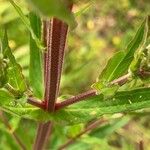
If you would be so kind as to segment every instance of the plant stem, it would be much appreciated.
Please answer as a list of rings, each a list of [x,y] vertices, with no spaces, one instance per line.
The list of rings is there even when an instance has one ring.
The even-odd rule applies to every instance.
[[[96,95],[96,90],[89,90],[89,91],[79,94],[63,101],[64,102],[59,102],[55,104],[55,110],[59,110],[63,108],[73,104],[81,101],[90,98],[92,96]],[[127,74],[122,76],[117,79],[114,80],[110,82],[110,85],[117,84],[121,85],[120,86],[124,84],[128,81],[131,76],[131,74],[129,73]],[[29,103],[40,108],[45,109],[44,103],[41,103],[37,102],[33,99],[34,100],[30,99],[29,98],[28,103]],[[140,77],[145,77],[150,75],[150,72],[147,72],[142,70],[138,72],[138,75],[142,76]]]
[[[15,132],[14,130],[12,133],[12,128],[9,123],[7,119],[4,115],[2,111],[0,111],[0,119],[4,124],[6,127],[10,132],[15,140],[18,144],[22,150],[27,150],[26,146],[25,146],[21,140],[20,140],[18,136]]]
[[[50,112],[53,112],[55,108],[55,102],[58,96],[59,90],[60,81],[62,69],[63,60],[64,56],[64,51],[66,40],[68,25],[67,25],[61,21],[55,18],[54,18],[48,22],[44,22],[44,41],[47,48],[47,50],[44,55],[44,74],[45,90],[45,94],[44,99],[46,106],[46,110]],[[34,148],[36,150],[40,150],[44,147],[48,140],[52,126],[52,122],[49,122],[45,123],[40,123],[38,129],[37,136],[35,141]]]
[[[55,108],[55,110],[59,110],[63,108],[71,105],[78,102],[82,101],[86,99],[87,100],[91,97],[96,95],[96,90],[90,90],[86,92],[85,92],[70,98],[62,102],[58,103],[56,103]],[[120,77],[119,78],[114,80],[110,83],[111,85],[116,84],[122,85],[126,83],[127,82],[129,77],[130,77],[130,74],[129,73],[125,75]]]
[[[116,79],[110,82],[112,83],[109,84],[114,85],[112,84],[117,84],[121,86],[122,85],[126,83],[131,76],[131,74],[129,73],[127,74],[122,76],[117,79]]]
[[[93,129],[94,129],[100,125],[101,125],[107,122],[107,120],[102,119],[98,119],[100,120],[97,120],[90,124],[81,132],[76,136],[73,138],[69,139],[66,143],[61,146],[60,146],[58,150],[62,150],[72,144],[76,141],[76,139],[80,138],[82,135],[88,132]]]
[[[47,69],[45,69],[49,72],[47,72],[46,81],[46,87],[49,87],[44,90],[46,90],[45,94],[45,98],[47,105],[47,110],[51,112],[55,111],[54,110],[55,102],[58,96],[59,90],[60,78],[62,70],[62,66],[64,53],[64,50],[66,38],[68,26],[59,20],[54,18],[51,22],[52,24],[52,29],[50,37],[53,37],[48,40],[50,40],[49,43],[50,43],[48,46],[49,49],[47,55]]]
[[[45,102],[44,101],[40,102],[41,101],[34,99],[36,98],[31,97],[30,96],[27,100],[28,103],[32,105],[40,108],[45,110],[46,108]]]
[[[144,144],[142,143],[144,143],[142,139],[141,141],[139,141],[138,145],[137,143],[138,147],[138,150],[144,150]]]
[[[85,92],[70,98],[62,102],[58,103],[56,103],[55,108],[55,110],[57,110],[61,109],[65,107],[73,104],[81,101],[89,98],[96,95],[96,90],[90,90],[86,92]]]
[[[59,110],[65,107],[69,106],[73,104],[81,101],[86,99],[87,100],[91,97],[96,95],[96,90],[91,90],[87,91],[83,93],[79,94],[68,99],[63,101],[64,102],[59,102],[55,104],[55,110]],[[122,76],[117,79],[114,80],[110,83],[111,85],[116,84],[122,85],[126,83],[129,80],[127,79],[131,76],[128,72],[128,74]],[[29,98],[28,100],[28,104],[29,103],[40,108],[45,109],[46,109],[45,103],[43,102],[41,102],[41,103],[32,98]]]
[[[39,124],[36,137],[34,147],[33,149],[36,150],[42,150],[46,143],[47,143],[49,136],[51,132],[52,127],[52,123],[50,122],[46,122],[48,123],[41,123]]]

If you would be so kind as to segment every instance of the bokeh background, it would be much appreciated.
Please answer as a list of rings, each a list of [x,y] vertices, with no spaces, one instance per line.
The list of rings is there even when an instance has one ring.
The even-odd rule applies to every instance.
[[[94,83],[99,74],[106,64],[108,59],[117,51],[125,49],[129,41],[131,40],[143,19],[150,13],[150,0],[106,0],[82,1],[78,0],[73,9],[78,23],[77,29],[69,30],[68,38],[65,51],[65,57],[63,73],[61,81],[61,87],[60,96],[65,97],[83,92],[91,88],[92,83]],[[130,114],[121,122],[117,123],[114,121],[110,121],[109,126],[101,126],[99,136],[92,138],[90,138],[86,135],[82,137],[80,142],[77,141],[74,145],[68,147],[68,150],[78,149],[85,150],[134,150],[139,149],[141,142],[144,146],[144,150],[150,150],[150,121],[149,111],[148,110],[143,113]],[[5,0],[0,0],[0,28],[7,27],[9,38],[9,43],[17,60],[22,66],[24,74],[28,80],[29,52],[29,34],[26,28],[9,2]],[[30,150],[34,139],[36,131],[36,123],[15,117],[12,117],[6,114],[12,126],[12,131],[6,130],[0,119],[0,149],[5,150],[14,150],[19,149],[12,137],[10,135],[15,129],[21,138],[29,147]],[[64,143],[67,139],[76,135],[83,129],[84,124],[79,125],[63,127],[57,124],[57,131],[54,127],[54,133],[51,139],[51,149],[54,150],[60,145]],[[21,0],[16,0],[17,4],[22,8],[24,14],[28,14],[28,7],[25,2]]]

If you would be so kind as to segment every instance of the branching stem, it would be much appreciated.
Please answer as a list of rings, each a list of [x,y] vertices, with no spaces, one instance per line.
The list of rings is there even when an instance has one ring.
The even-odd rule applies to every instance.
[[[64,51],[66,40],[68,28],[68,25],[59,20],[55,18],[54,18],[49,21],[44,22],[44,32],[43,30],[44,36],[44,42],[47,48],[47,51],[45,51],[44,58],[44,76],[45,88],[44,103],[46,107],[45,107],[48,112],[54,112],[55,108],[55,104],[59,93],[59,88],[61,75],[63,62],[64,56]],[[34,150],[42,150],[46,143],[47,143],[49,135],[50,135],[52,127],[52,122],[48,122],[46,123],[40,123],[38,129],[36,138],[34,146]],[[72,9],[72,5],[71,3],[71,7]]]

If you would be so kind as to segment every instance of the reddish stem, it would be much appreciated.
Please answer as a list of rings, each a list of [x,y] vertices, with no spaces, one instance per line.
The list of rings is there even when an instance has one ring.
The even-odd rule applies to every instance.
[[[66,40],[66,32],[65,33],[65,34],[62,34],[62,27],[65,25],[67,27],[66,25],[59,20],[54,18],[52,21],[52,36],[51,34],[52,39],[50,39],[50,46],[48,45],[50,49],[48,51],[48,60],[49,60],[47,65],[47,69],[46,70],[48,71],[47,76],[48,74],[46,81],[46,88],[47,86],[45,93],[45,98],[47,105],[47,110],[51,112],[55,111],[54,110],[55,102],[58,95],[59,89],[60,79],[62,66],[64,51],[64,45],[65,40],[63,41],[61,40],[62,36],[65,36],[65,37],[62,38],[65,38]],[[61,44],[62,41],[63,43]],[[51,42],[52,40],[52,44]]]
[[[64,56],[64,51],[67,33],[68,27],[66,24],[55,18],[49,22],[49,25],[46,24],[48,23],[45,23],[44,28],[49,28],[47,29],[49,30],[45,29],[43,33],[45,33],[46,35],[45,43],[47,48],[47,50],[44,56],[44,72],[45,90],[45,94],[44,99],[46,106],[46,110],[50,111],[48,112],[53,112],[55,108],[55,102],[58,96],[59,90],[60,80],[62,69],[63,60]],[[44,147],[48,140],[52,126],[52,123],[50,122],[46,122],[48,123],[40,123],[39,125],[37,134],[35,142],[34,147],[35,150],[40,150]],[[47,33],[45,31],[47,31],[49,32]]]
[[[62,102],[58,103],[56,103],[55,108],[55,110],[57,110],[61,109],[65,107],[73,104],[81,101],[89,98],[96,95],[96,90],[90,90],[86,92],[85,92],[70,98]]]
[[[45,102],[44,101],[40,102],[41,101],[34,99],[36,98],[29,97],[27,100],[28,103],[32,105],[40,108],[45,110],[46,108]]]
[[[39,124],[37,133],[35,141],[34,148],[32,149],[37,150],[42,150],[46,143],[47,143],[49,136],[51,132],[52,127],[52,123],[50,122],[46,122],[48,123],[41,123]]]

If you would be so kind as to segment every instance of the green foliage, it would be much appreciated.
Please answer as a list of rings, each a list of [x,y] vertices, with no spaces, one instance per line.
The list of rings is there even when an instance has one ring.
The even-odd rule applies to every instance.
[[[9,93],[5,90],[4,89],[0,89],[0,102],[1,106],[6,105],[4,104],[9,104],[10,102],[14,100],[14,97]]]
[[[57,0],[47,0],[43,1],[39,0],[27,0],[27,1],[33,10],[37,13],[42,14],[42,15],[47,17],[51,17],[53,16],[58,18],[66,22],[67,23],[73,28],[76,26],[76,22],[75,22],[73,14],[67,9],[66,8],[67,4],[68,6],[70,2],[67,2],[66,0],[66,4],[65,6],[65,1]]]
[[[1,108],[5,111],[10,113],[21,117],[38,121],[45,121],[52,120],[57,123],[57,122],[63,124],[73,124],[84,123],[91,120],[91,119],[100,117],[100,116],[108,114],[112,114],[125,112],[129,112],[144,108],[146,108],[150,107],[150,89],[148,88],[139,88],[141,89],[132,90],[128,91],[118,92],[115,94],[113,98],[109,98],[105,101],[103,95],[98,95],[86,100],[79,103],[80,104],[75,104],[63,110],[61,110],[53,114],[50,114],[38,108],[30,107],[29,106],[15,105],[14,106],[1,104]],[[7,102],[8,103],[12,102],[11,101],[11,100]]]
[[[120,51],[113,56],[108,62],[106,66],[102,72],[99,77],[98,82],[94,83],[93,87],[97,90],[101,92],[105,95],[111,95],[117,91],[119,87],[114,86],[114,84],[112,87],[111,81],[118,78],[128,72],[129,68],[131,68],[130,65],[132,62],[132,69],[133,67],[133,59],[134,61],[134,62],[138,63],[139,59],[136,59],[134,60],[135,53],[139,53],[139,49],[143,48],[143,47],[145,44],[148,37],[149,29],[150,28],[149,23],[149,17],[147,17],[142,23],[135,36],[132,40],[127,47],[125,51]],[[134,64],[134,68],[136,65],[137,64]]]
[[[39,98],[42,98],[43,96],[43,71],[42,64],[43,66],[42,59],[41,51],[37,46],[35,40],[33,39],[31,35],[30,36],[30,63],[29,70],[30,84],[33,90],[34,97],[35,96]],[[30,23],[33,31],[36,36],[40,39],[41,39],[41,22],[40,18],[35,15],[34,13],[30,13],[29,18],[30,16]]]
[[[112,120],[112,122],[111,122],[96,129],[95,129],[92,131],[91,132],[89,135],[94,137],[101,138],[101,139],[106,137],[107,136],[108,136],[118,129],[119,129],[127,124],[130,120],[130,118],[128,117],[125,117],[121,118]]]
[[[53,113],[49,113],[39,108],[31,106],[27,102],[30,93],[27,84],[33,92],[33,96],[42,100],[44,92],[43,83],[43,70],[42,53],[44,48],[41,41],[42,37],[42,25],[41,20],[51,17],[55,17],[60,19],[69,24],[72,29],[76,24],[74,16],[66,7],[68,4],[61,0],[47,0],[43,1],[37,0],[26,0],[28,8],[24,5],[20,6],[18,1],[9,0],[9,2],[0,1],[0,26],[2,31],[3,26],[7,26],[9,34],[9,42],[6,33],[0,32],[0,37],[2,37],[0,56],[0,108],[6,116],[11,127],[11,130],[6,128],[1,115],[0,118],[0,149],[20,149],[12,137],[12,132],[16,132],[24,143],[31,149],[34,141],[36,125],[39,122],[43,122],[52,121],[54,129],[51,142],[49,148],[56,149],[67,140],[75,137],[93,120],[104,118],[108,118],[108,124],[101,125],[96,129],[77,139],[76,143],[68,148],[69,150],[78,149],[99,149],[99,147],[104,150],[110,149],[114,150],[119,149],[121,145],[123,150],[133,146],[139,141],[136,138],[132,141],[126,133],[134,135],[134,137],[140,137],[134,134],[139,134],[138,127],[143,134],[140,138],[148,145],[148,142],[144,139],[150,139],[147,130],[149,127],[148,118],[150,103],[150,99],[149,76],[150,70],[149,66],[150,62],[149,35],[149,16],[145,19],[134,37],[129,44],[127,44],[139,21],[144,16],[148,6],[141,1],[130,0],[126,0],[116,3],[113,1],[101,1],[93,3],[92,2],[78,1],[75,6],[75,16],[79,21],[79,25],[76,31],[70,32],[69,37],[69,43],[67,47],[65,64],[62,81],[61,94],[68,95],[86,90],[98,74],[97,68],[104,65],[104,61],[113,54],[112,52],[117,51],[128,45],[126,49],[118,52],[110,59],[94,85],[99,95],[93,96],[63,109]],[[114,84],[111,82],[127,73],[129,74],[127,83],[121,86],[117,82]],[[23,36],[26,32],[30,32],[30,43],[27,42],[28,36]],[[114,119],[115,113],[121,113],[122,118]],[[132,121],[136,121],[136,126],[132,125]],[[139,75],[139,70],[145,72]],[[22,71],[26,73],[26,77],[23,76]],[[34,13],[27,10],[29,7]],[[127,124],[127,129],[122,127]],[[27,59],[31,59],[29,65]],[[133,134],[129,131],[135,130]],[[30,52],[27,46],[30,45]],[[139,117],[142,111],[142,117]],[[119,42],[121,38],[123,42]],[[8,4],[11,3],[13,7]],[[100,12],[97,10],[101,8]],[[130,127],[134,128],[131,130]]]
[[[22,70],[20,66],[16,61],[14,56],[13,55],[11,50],[8,44],[7,32],[5,31],[2,42],[2,46],[3,58],[8,60],[7,76],[6,74],[7,77],[8,75],[8,83],[18,91],[21,93],[19,94],[23,94],[27,89],[27,88],[24,77],[22,73]]]
[[[4,86],[8,81],[7,74],[7,67],[8,67],[6,63],[3,59],[4,58],[0,58],[0,88]],[[1,53],[0,55],[2,55]]]
[[[18,14],[20,17],[20,18],[24,24],[30,32],[32,36],[32,37],[35,41],[38,47],[41,49],[43,48],[43,46],[40,40],[39,38],[38,40],[38,38],[32,29],[32,27],[31,27],[29,19],[24,15],[20,7],[15,3],[14,2],[13,0],[9,0],[9,1],[15,9]]]

